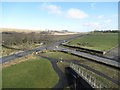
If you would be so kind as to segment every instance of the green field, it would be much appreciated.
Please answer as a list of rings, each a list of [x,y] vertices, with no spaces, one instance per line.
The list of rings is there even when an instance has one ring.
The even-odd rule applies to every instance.
[[[118,43],[118,33],[94,33],[96,34],[86,35],[86,36],[75,39],[68,42],[69,45],[73,45],[85,48],[96,50],[103,51],[111,49],[111,48],[116,46]]]
[[[87,60],[84,62],[80,62],[80,64],[82,64],[94,69],[105,74],[106,75],[107,75],[112,78],[116,80],[118,80],[119,76],[118,74],[120,73],[120,70],[114,68],[104,65],[94,62]]]
[[[96,81],[101,84],[102,87],[111,88],[115,88],[118,89],[119,88],[118,84],[116,84],[109,80],[91,71],[86,69],[87,68],[84,68],[78,65],[75,65],[75,66],[80,68],[80,70],[84,71],[83,75],[85,75],[85,73],[86,73],[91,76],[97,79],[96,80]],[[76,70],[75,69],[75,71],[76,71]],[[77,70],[77,72],[78,72],[78,71]],[[97,84],[97,83],[96,82],[96,84]],[[111,90],[112,89],[110,89],[110,90]]]
[[[0,48],[1,52],[0,53],[1,57],[4,56],[10,55],[20,51],[33,49],[34,48],[39,47],[45,45],[49,45],[56,42],[60,40],[62,40],[74,37],[79,35],[81,34],[66,35],[51,35],[51,34],[47,36],[45,35],[44,35],[45,37],[41,39],[39,34],[35,33],[34,37],[35,36],[33,40],[32,36],[33,37],[30,33],[27,33],[23,32],[25,33],[15,32],[17,33],[13,32],[7,32],[7,34],[3,33],[2,32],[2,36],[3,40],[1,41],[7,42],[2,44],[4,44],[4,48],[2,45]],[[23,41],[24,39],[28,41],[24,42]],[[42,45],[40,45],[40,43],[45,43]],[[5,47],[6,46],[8,47]]]
[[[3,73],[2,77],[3,81],[3,88],[50,88],[54,87],[57,83],[59,78],[58,76],[53,69],[51,64],[48,60],[43,58],[39,58],[38,60],[38,58],[34,60],[29,60],[9,67],[3,68],[3,72],[1,73]]]
[[[86,59],[82,58],[81,58],[77,56],[72,55],[68,53],[59,52],[55,51],[57,52],[52,52],[40,53],[41,56],[43,56],[56,59],[65,60],[81,60],[82,61]]]
[[[114,79],[118,80],[118,73],[120,73],[120,70],[114,68],[101,64],[98,63],[90,60],[86,59],[76,56],[61,52],[49,52],[45,53],[41,53],[40,55],[49,57],[54,59],[61,60],[62,57],[62,60],[77,60],[81,61],[77,63],[79,63],[90,67],[91,68],[103,73]],[[68,63],[64,62],[58,62],[57,64],[60,69],[64,72],[64,68],[69,65]]]

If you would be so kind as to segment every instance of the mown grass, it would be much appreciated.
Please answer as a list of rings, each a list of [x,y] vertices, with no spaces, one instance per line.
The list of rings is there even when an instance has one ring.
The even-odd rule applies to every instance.
[[[72,55],[69,53],[59,52],[55,51],[57,52],[52,52],[40,53],[41,56],[45,56],[51,58],[63,60],[81,60],[81,61],[86,59],[82,58],[81,58],[77,56]]]
[[[54,87],[56,83],[57,83],[59,78],[58,77],[54,70],[53,69],[51,63],[46,59],[42,58],[38,58],[36,59],[23,62],[20,63],[9,67],[3,68],[2,74],[3,73],[2,77],[3,81],[3,85],[2,83],[3,88],[50,88]]]
[[[107,75],[112,78],[116,80],[120,79],[119,78],[119,76],[120,70],[112,68],[113,67],[106,66],[92,61],[87,60],[84,62],[79,62],[84,65],[89,66],[89,67],[94,69],[105,74],[106,75]]]
[[[85,48],[92,49],[96,50],[103,51],[111,49],[111,48],[116,46],[118,43],[118,33],[96,33],[94,34],[87,35],[83,37],[82,37],[72,40],[67,44],[72,45],[73,45]]]
[[[114,68],[101,64],[98,63],[90,60],[86,59],[76,56],[66,53],[60,52],[49,52],[45,53],[41,53],[40,55],[45,56],[59,60],[78,60],[81,62],[77,62],[82,64],[88,66],[91,68],[103,73],[114,79],[118,80],[119,76],[118,74],[120,73],[120,70]],[[65,62],[58,62],[57,64],[60,69],[64,72],[64,68],[69,65]]]
[[[70,35],[54,35],[50,38],[52,38],[52,41],[57,41],[66,39],[70,38],[81,35],[82,34],[74,34]]]
[[[86,73],[92,76],[92,77],[97,78],[99,82],[99,84],[101,83],[103,86],[106,85],[108,88],[118,88],[118,85],[108,80],[108,79],[104,78],[105,77],[100,76],[86,69],[82,69]],[[65,67],[69,66],[70,63],[67,63],[67,62],[59,62],[57,63],[58,67],[61,69],[61,71],[65,72]],[[112,72],[111,74],[115,72],[113,70],[109,71],[108,67],[106,70],[108,70],[107,72],[109,72],[109,74],[108,75],[110,75],[110,72]],[[103,66],[103,68],[100,68],[104,70],[103,68],[106,68]],[[91,64],[91,63],[90,64]],[[93,67],[94,67],[94,66]],[[92,67],[91,67],[92,68]],[[113,71],[113,72],[112,71]],[[102,82],[102,83],[101,82]]]
[[[111,88],[118,88],[119,86],[111,81],[101,76],[96,74],[96,73],[90,71],[80,66],[76,65],[75,66],[80,68],[80,70],[81,70],[84,72],[83,75],[84,78],[85,74],[86,73],[91,76],[95,79],[96,78],[98,80],[96,80],[100,85],[101,83],[102,87]],[[79,75],[78,71],[77,72]],[[76,69],[75,70],[76,72]],[[81,73],[80,74],[81,76]]]

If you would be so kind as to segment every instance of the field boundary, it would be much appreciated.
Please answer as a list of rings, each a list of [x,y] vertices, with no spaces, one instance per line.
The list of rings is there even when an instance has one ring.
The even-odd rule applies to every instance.
[[[104,51],[104,54],[108,53],[113,49],[119,46],[117,45],[108,50]]]
[[[94,50],[86,48],[76,46],[64,44],[61,44],[61,45],[72,48],[79,49],[84,52],[91,53],[89,52],[94,52],[100,54],[102,54],[103,56],[104,52],[105,51]]]

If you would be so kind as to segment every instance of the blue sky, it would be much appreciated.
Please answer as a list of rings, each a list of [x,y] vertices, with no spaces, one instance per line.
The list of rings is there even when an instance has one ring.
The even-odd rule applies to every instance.
[[[91,31],[97,29],[118,29],[118,3],[116,2],[75,2],[51,2],[47,3],[37,2],[3,2],[2,5],[2,23],[0,27],[9,28],[20,28],[27,29],[46,30],[46,29],[53,30],[67,30],[77,32],[84,32]]]

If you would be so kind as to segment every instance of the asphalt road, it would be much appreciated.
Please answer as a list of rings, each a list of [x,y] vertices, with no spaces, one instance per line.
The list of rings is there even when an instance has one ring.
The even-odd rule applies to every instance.
[[[105,54],[104,56],[108,58],[116,60],[118,62],[120,62],[120,59],[119,52],[118,52],[120,47],[118,46],[114,48]]]
[[[47,59],[51,62],[51,63],[53,67],[53,68],[58,75],[59,77],[59,81],[58,82],[53,89],[54,90],[56,90],[56,88],[63,89],[63,88],[68,86],[68,82],[70,81],[67,81],[67,75],[66,77],[65,73],[62,72],[57,65],[58,60],[59,61],[71,63],[71,62],[80,66],[86,69],[91,71],[100,76],[102,76],[102,77],[107,79],[114,83],[119,85],[120,83],[120,81],[118,80],[116,80],[101,72],[87,66],[79,63],[82,61],[72,60],[60,60],[56,59],[43,56],[39,56]]]
[[[53,49],[57,46],[58,46],[62,43],[66,41],[68,41],[76,38],[79,37],[86,36],[84,35],[78,35],[76,36],[68,39],[62,40],[60,40],[56,42],[49,45],[40,47],[30,50],[29,50],[15,54],[9,55],[10,56],[5,56],[0,58],[0,64],[3,63],[8,62],[17,58],[30,54],[34,52],[43,51],[41,50],[46,50],[48,48],[52,47]]]
[[[43,47],[37,48],[30,50],[29,50],[15,54],[9,55],[10,56],[5,56],[1,58],[0,59],[0,63],[3,63],[8,62],[17,58],[19,58],[32,53],[32,52],[45,50],[46,48],[44,45]]]
[[[43,56],[41,56],[39,57],[45,58],[50,61],[53,67],[53,68],[58,75],[59,76],[59,80],[57,84],[51,89],[54,90],[61,90],[65,89],[65,87],[69,86],[69,83],[71,83],[73,87],[69,87],[74,89],[72,89],[72,90],[76,90],[73,88],[75,88],[73,81],[73,78],[69,78],[69,81],[68,78],[69,76],[66,75],[66,71],[64,74],[57,65],[57,62],[61,60],[56,59]],[[86,82],[87,83],[87,87],[85,83],[85,86],[84,84],[82,85],[79,84],[84,83],[80,81],[79,83],[75,82],[79,85],[80,85],[80,86],[75,89],[78,90],[92,90],[94,89],[87,88],[89,84]],[[77,76],[81,77],[76,73],[75,72],[73,69],[74,73],[70,71],[69,74],[70,72],[73,76]],[[66,60],[65,59],[66,63],[68,61],[70,63],[71,62],[75,62],[75,60],[69,60],[71,61]],[[79,80],[76,78],[74,78],[74,80]],[[72,83],[70,82],[72,79]]]
[[[116,61],[106,58],[94,55],[87,53],[74,50],[65,48],[58,45],[60,45],[60,44],[65,42],[66,41],[70,41],[68,40],[74,39],[78,37],[84,36],[86,35],[80,35],[82,36],[77,36],[73,38],[70,38],[65,40],[61,40],[52,44],[48,45],[49,46],[44,46],[30,50],[18,53],[19,54],[8,55],[10,56],[5,56],[1,58],[0,59],[0,63],[3,63],[8,62],[17,58],[30,54],[33,52],[41,51],[44,50],[48,49],[49,50],[57,50],[67,52],[69,52],[76,55],[84,57],[89,59],[94,60],[98,62],[99,62],[109,65],[119,68],[120,68],[120,63]],[[56,46],[59,46],[57,49]]]
[[[76,36],[76,37],[65,40],[61,40],[52,44],[48,45],[49,46],[44,46],[30,50],[18,53],[19,54],[15,54],[7,56],[0,58],[0,63],[3,63],[8,62],[17,58],[30,54],[34,52],[40,51],[48,49],[49,50],[56,50],[60,51],[69,52],[73,54],[87,58],[93,60],[107,64],[112,66],[120,68],[120,63],[116,61],[114,61],[110,59],[105,58],[97,56],[82,52],[70,49],[67,49],[63,47],[59,46],[60,44],[66,41],[68,41],[75,38],[79,37],[81,36]],[[50,60],[52,64],[54,69],[57,71],[58,71],[58,68],[55,67],[57,67],[55,63],[51,60]],[[58,74],[61,75],[63,75],[61,73],[63,72],[59,71]],[[63,78],[65,77],[63,76],[59,76]],[[95,70],[89,69],[93,71]],[[100,74],[104,76],[106,75]],[[60,85],[61,87],[61,84],[57,84]],[[58,46],[58,48],[55,47]],[[82,36],[84,36],[83,34]],[[115,80],[114,82],[116,82]]]
[[[62,89],[68,86],[68,84],[66,76],[60,69],[57,65],[57,61],[59,61],[55,59],[42,56],[39,56],[47,59],[51,62],[51,63],[53,67],[53,68],[58,75],[59,76],[59,80],[58,83],[54,86],[52,90],[55,90],[59,88],[59,90],[64,90]]]
[[[92,60],[106,64],[114,67],[120,68],[120,63],[116,61],[106,58],[94,55],[87,53],[74,50],[66,48],[59,46],[58,48],[54,47],[50,47],[47,49],[52,50],[56,50],[65,52],[69,52],[78,56],[84,57]]]

